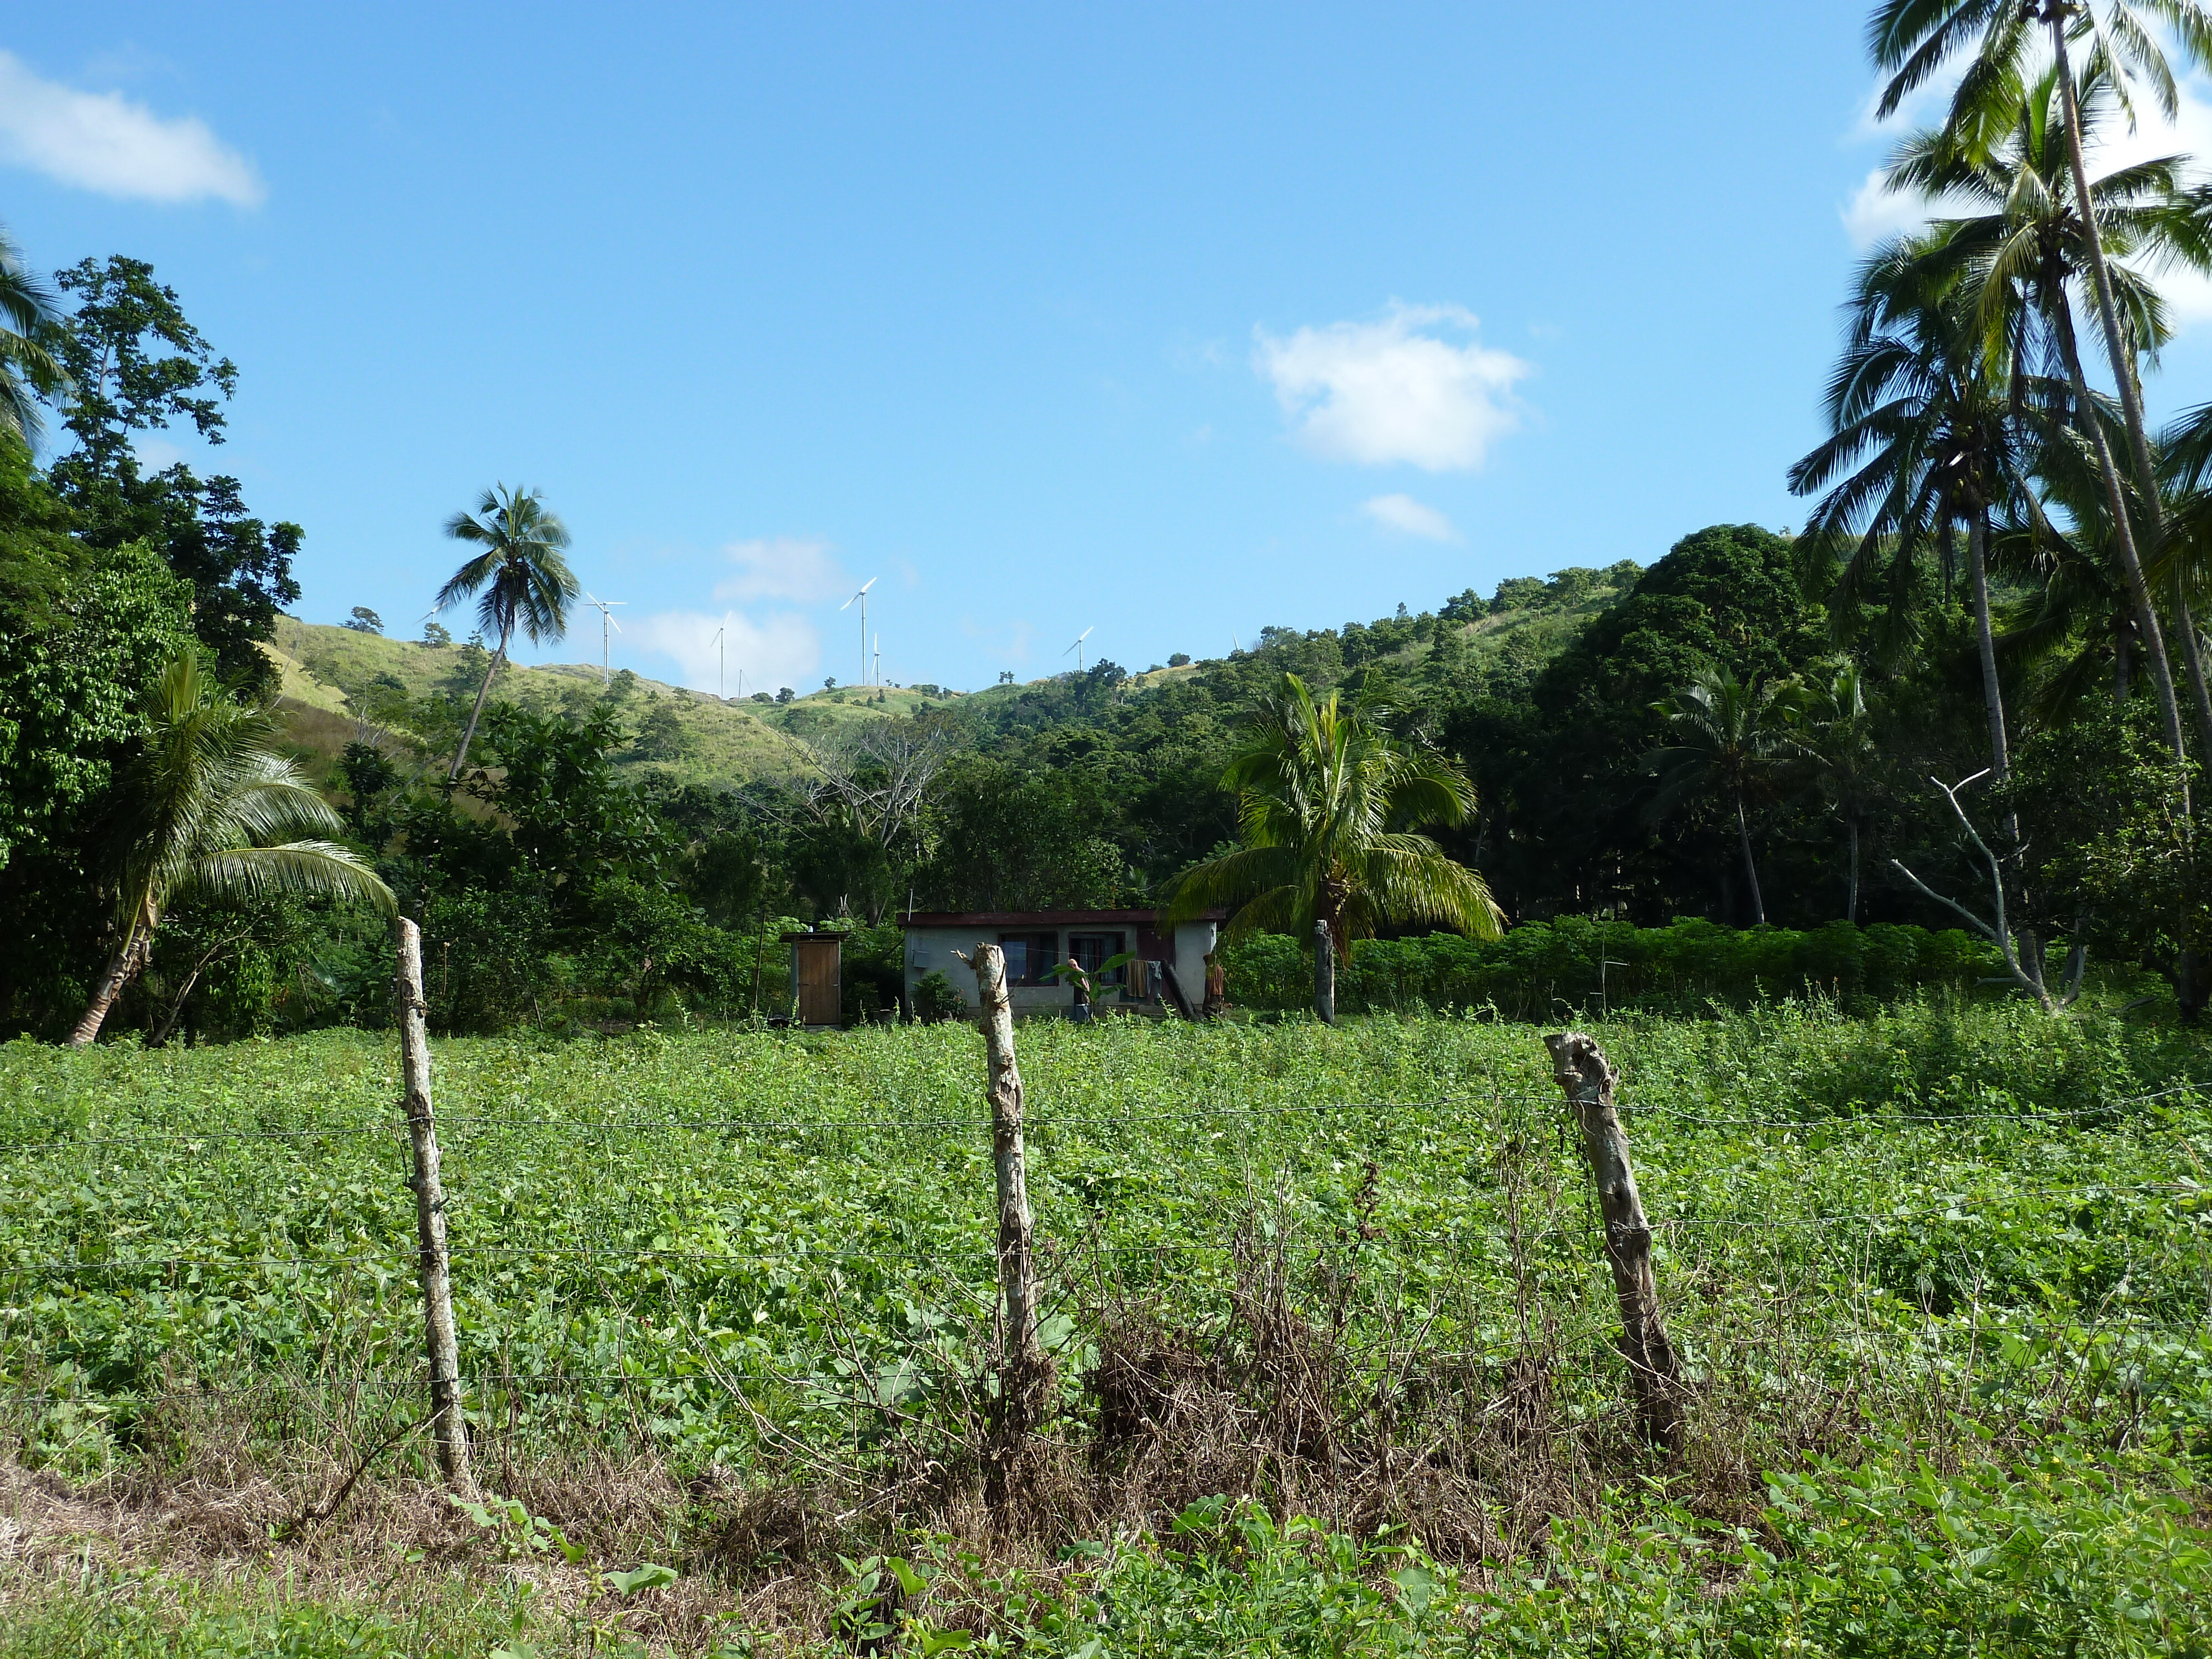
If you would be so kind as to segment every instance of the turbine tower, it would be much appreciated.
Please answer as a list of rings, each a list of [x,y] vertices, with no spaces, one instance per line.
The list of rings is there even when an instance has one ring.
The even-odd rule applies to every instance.
[[[868,684],[869,668],[866,598],[869,590],[879,578],[871,577],[855,593],[839,607],[841,611],[858,602],[860,605],[861,684]]]
[[[587,605],[601,610],[603,619],[603,684],[611,684],[611,631],[619,631],[619,625],[611,619],[611,609],[629,603],[622,601],[599,601],[586,590],[585,595]]]
[[[718,628],[714,639],[718,651],[718,700],[726,701],[726,615],[723,624]]]

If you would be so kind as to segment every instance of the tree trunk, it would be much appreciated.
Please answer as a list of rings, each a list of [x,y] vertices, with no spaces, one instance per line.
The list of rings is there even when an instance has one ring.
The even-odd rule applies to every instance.
[[[70,1047],[81,1048],[93,1043],[124,987],[144,968],[150,954],[153,936],[160,916],[149,893],[143,897],[127,926],[125,936],[94,990],[93,996],[67,1041]]]
[[[2080,112],[2066,40],[2066,8],[2052,7],[2049,18],[2063,109],[2069,160],[2099,316],[2115,379],[2145,511],[2155,545],[2163,538],[2163,514],[2129,349],[2121,334],[2086,167]],[[2063,341],[2084,428],[2091,437],[2106,480],[2116,534],[2166,727],[2169,744],[2178,763],[2185,756],[2179,705],[2166,653],[2140,562],[2116,465],[2090,400],[2073,334],[2069,308],[2062,290],[2057,306],[2064,321]],[[2205,702],[2199,716],[2201,730],[2212,730],[2212,702]],[[2187,654],[2196,656],[2193,641]]]
[[[1846,821],[1848,842],[1847,889],[1847,921],[1856,926],[1858,897],[1861,857],[1859,827],[1856,817],[1847,817]]]
[[[1677,1360],[1662,1321],[1650,1256],[1651,1230],[1645,1216],[1612,1095],[1619,1076],[1589,1036],[1572,1031],[1546,1036],[1557,1080],[1578,1121],[1585,1154],[1596,1184],[1605,1231],[1605,1252],[1613,1280],[1623,1326],[1621,1352],[1628,1362],[1640,1425],[1648,1442],[1679,1453],[1685,1431]]]
[[[2112,519],[2112,532],[2129,589],[2137,635],[2149,665],[2169,747],[2178,763],[2186,757],[2179,705],[2163,636],[2136,549],[2124,484],[2089,392],[2072,325],[2070,307],[2062,289],[2054,298],[2053,316],[2082,428],[2091,441],[2106,493],[2106,507]]]
[[[1742,798],[1740,792],[1735,798],[1736,815],[1738,821],[1741,853],[1748,882],[1755,926],[1764,925],[1765,921],[1763,902]]]
[[[106,1018],[124,987],[137,970],[139,960],[137,928],[135,920],[96,986],[87,1007],[68,1038],[68,1045],[75,1048],[88,1046],[95,1040]]]
[[[1332,1025],[1335,1024],[1335,955],[1330,925],[1326,919],[1316,921],[1314,930],[1314,975],[1316,1013],[1322,1024]]]
[[[479,690],[448,775],[448,785],[459,778],[495,674],[503,664],[512,629],[510,623],[502,629],[499,646]]]
[[[1986,568],[1987,542],[1987,517],[1985,509],[1977,507],[1969,521],[1970,579],[1987,720],[1989,726],[1994,775],[2002,783],[2008,779],[2008,746],[2001,685],[1995,656]]]

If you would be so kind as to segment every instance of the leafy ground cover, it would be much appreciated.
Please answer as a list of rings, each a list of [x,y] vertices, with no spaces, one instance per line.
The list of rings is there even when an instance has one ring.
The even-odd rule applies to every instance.
[[[553,1652],[641,1641],[690,1652],[1012,1644],[1040,1653],[1481,1651],[2190,1652],[2212,1641],[2201,1481],[2212,1453],[2212,1342],[2206,1328],[2212,1057],[2203,1039],[2109,1018],[1929,1000],[1858,1018],[1798,1002],[1695,1022],[1625,1016],[1595,1028],[1620,1068],[1670,1327],[1697,1385],[1689,1449],[1670,1464],[1635,1443],[1591,1200],[1534,1027],[1474,1018],[1376,1018],[1340,1027],[1036,1024],[1021,1030],[1054,1394],[1015,1516],[982,1510],[975,1452],[991,1412],[992,1176],[976,1034],[960,1024],[812,1036],[731,1030],[442,1043],[436,1074],[465,1374],[486,1505],[457,1510],[436,1495],[422,1436],[418,1305],[390,1040],[350,1030],[215,1049],[0,1050],[0,1376],[16,1443],[7,1652]]]

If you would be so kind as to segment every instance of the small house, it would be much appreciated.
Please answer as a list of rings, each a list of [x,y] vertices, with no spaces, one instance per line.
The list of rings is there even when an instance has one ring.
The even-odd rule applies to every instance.
[[[1120,1010],[1156,1017],[1196,1014],[1204,999],[1206,955],[1213,951],[1226,911],[1208,911],[1202,919],[1165,927],[1156,909],[1024,911],[1020,912],[908,912],[899,918],[905,933],[904,983],[909,1008],[923,975],[940,971],[971,1011],[981,1005],[974,971],[954,954],[971,955],[979,941],[997,944],[1005,952],[1011,999],[1016,1015],[1066,1014],[1073,1006],[1073,987],[1053,971],[1072,957],[1091,976],[1093,1006],[1101,1012]],[[1102,972],[1102,964],[1125,955],[1133,958]]]

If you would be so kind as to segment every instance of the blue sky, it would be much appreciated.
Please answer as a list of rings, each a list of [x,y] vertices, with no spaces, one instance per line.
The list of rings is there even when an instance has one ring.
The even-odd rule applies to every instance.
[[[259,514],[305,526],[302,617],[333,622],[362,604],[410,635],[459,552],[439,526],[495,479],[537,484],[571,527],[582,581],[623,606],[617,663],[714,690],[713,630],[729,616],[731,690],[857,677],[858,627],[836,605],[866,578],[887,679],[967,687],[1054,672],[1073,639],[1132,668],[1251,640],[1261,625],[1329,626],[1568,565],[1656,559],[1680,535],[1713,521],[1799,522],[1782,474],[1813,441],[1846,276],[1863,243],[1904,211],[1863,190],[1893,135],[1869,128],[1861,5],[1765,3],[1693,8],[1563,3],[1542,7],[309,7],[97,4],[25,9],[0,27],[0,216],[40,269],[118,251],[150,259],[242,378],[221,460]],[[2199,323],[2167,353],[2160,404],[2203,401],[2211,358]],[[586,611],[556,659],[597,659],[598,616]],[[2193,82],[2182,136],[2212,135],[2212,95]]]

